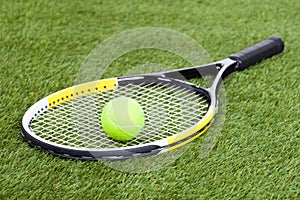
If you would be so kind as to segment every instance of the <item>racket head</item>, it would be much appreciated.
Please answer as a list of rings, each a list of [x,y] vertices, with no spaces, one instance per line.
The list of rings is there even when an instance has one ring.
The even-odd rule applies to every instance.
[[[135,157],[157,154],[175,149],[191,141],[199,136],[207,130],[211,123],[216,112],[216,103],[211,103],[216,101],[208,89],[198,87],[188,82],[156,75],[141,75],[135,76],[106,79],[87,83],[71,87],[57,92],[42,99],[30,107],[22,118],[21,128],[23,137],[30,145],[57,155],[68,158],[73,158],[85,160],[120,160]],[[136,100],[143,108],[145,115],[145,125],[140,134],[133,140],[126,142],[115,141],[108,136],[102,129],[100,116],[103,108],[109,101],[120,96],[125,96]]]

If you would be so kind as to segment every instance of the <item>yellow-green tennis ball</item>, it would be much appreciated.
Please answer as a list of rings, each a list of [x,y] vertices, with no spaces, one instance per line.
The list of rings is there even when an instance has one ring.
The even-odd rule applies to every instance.
[[[133,139],[139,134],[142,129],[144,125],[144,113],[143,109],[139,103],[135,100],[127,97],[122,96],[111,100],[104,107],[101,116],[101,122],[103,130],[112,138],[116,140],[123,141],[128,141]]]

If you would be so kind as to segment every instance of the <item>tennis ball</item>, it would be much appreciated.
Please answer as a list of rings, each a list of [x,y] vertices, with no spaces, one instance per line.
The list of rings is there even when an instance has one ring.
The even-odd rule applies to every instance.
[[[135,100],[127,97],[122,96],[111,100],[104,106],[101,115],[101,122],[103,130],[113,139],[121,141],[127,141],[131,140],[137,136],[143,128],[144,124],[144,112],[142,108],[139,103]]]

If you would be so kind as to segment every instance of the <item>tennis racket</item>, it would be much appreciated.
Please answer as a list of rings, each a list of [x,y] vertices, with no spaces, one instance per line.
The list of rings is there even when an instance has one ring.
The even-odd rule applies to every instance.
[[[278,37],[272,36],[266,40],[232,55],[223,60],[205,65],[164,72],[99,80],[78,85],[61,90],[38,101],[27,110],[22,119],[21,126],[21,133],[25,140],[32,146],[62,157],[86,160],[120,160],[142,156],[146,156],[163,153],[180,147],[190,142],[205,132],[211,125],[218,110],[218,91],[223,79],[233,72],[242,70],[263,60],[284,51],[284,42]],[[103,108],[110,100],[120,96],[127,96],[139,102],[145,112],[145,125],[140,134],[133,140],[126,142],[115,141],[106,135],[101,126],[100,117]],[[213,75],[215,79],[209,88],[199,87],[181,79],[199,78],[205,75]]]

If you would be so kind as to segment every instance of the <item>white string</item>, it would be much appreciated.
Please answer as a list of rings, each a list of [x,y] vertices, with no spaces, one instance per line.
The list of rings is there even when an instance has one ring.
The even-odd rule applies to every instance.
[[[119,86],[117,90],[106,91],[91,95],[82,96],[61,104],[54,109],[51,109],[34,119],[31,124],[31,128],[35,134],[44,139],[59,144],[66,145],[72,147],[95,148],[117,148],[130,146],[144,144],[165,138],[183,131],[197,123],[207,112],[209,104],[207,99],[203,98],[190,90],[181,88],[174,85],[166,87],[152,84],[144,85],[136,85],[130,84],[125,86]],[[134,139],[128,142],[121,142],[115,141],[108,137],[102,128],[100,120],[102,109],[110,100],[120,96],[124,96],[132,98],[139,102],[143,109],[145,114],[145,125],[140,134]]]

